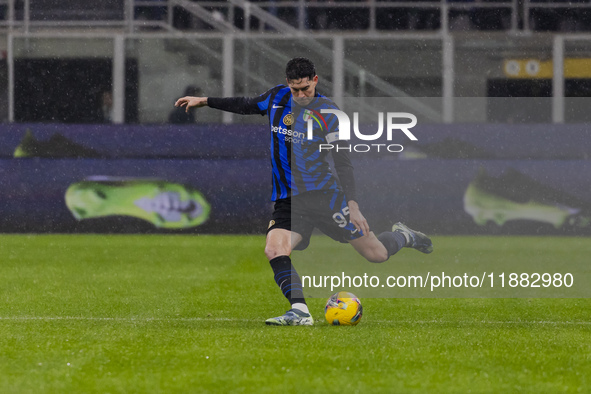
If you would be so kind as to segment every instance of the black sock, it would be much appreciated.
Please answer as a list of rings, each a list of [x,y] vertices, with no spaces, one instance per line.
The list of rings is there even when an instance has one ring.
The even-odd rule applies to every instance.
[[[377,237],[380,242],[385,246],[389,256],[391,256],[395,254],[406,245],[406,237],[401,233],[396,231],[394,232],[383,232]]]
[[[301,280],[295,269],[292,267],[290,256],[278,256],[269,261],[274,273],[274,278],[284,295],[291,304],[298,303],[305,303],[305,302]]]

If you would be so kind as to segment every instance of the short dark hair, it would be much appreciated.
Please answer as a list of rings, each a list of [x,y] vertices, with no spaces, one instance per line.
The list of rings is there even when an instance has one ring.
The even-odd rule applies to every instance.
[[[286,78],[289,80],[297,80],[308,77],[309,79],[313,79],[316,75],[315,67],[311,60],[303,57],[297,57],[292,59],[287,63],[286,70]]]

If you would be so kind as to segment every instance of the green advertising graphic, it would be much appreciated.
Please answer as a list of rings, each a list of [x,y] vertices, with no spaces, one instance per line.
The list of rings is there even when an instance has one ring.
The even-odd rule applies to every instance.
[[[502,227],[507,221],[518,220],[525,220],[541,222],[552,224],[556,229],[565,226],[588,227],[591,221],[591,217],[587,203],[568,194],[537,182],[512,168],[499,177],[489,176],[482,167],[477,176],[469,185],[464,196],[464,210],[471,215],[477,225],[484,226],[489,220]]]
[[[65,201],[68,208],[75,218],[79,220],[116,215],[130,216],[146,220],[158,228],[173,229],[183,229],[199,226],[208,219],[210,211],[210,205],[200,192],[187,186],[161,180],[134,178],[124,178],[96,176],[70,185],[65,194]]]
[[[29,158],[33,157],[48,158],[99,158],[104,157],[100,153],[93,149],[74,142],[68,138],[59,133],[54,134],[47,140],[37,140],[30,129],[27,129],[25,135],[18,146],[14,149],[13,158]]]

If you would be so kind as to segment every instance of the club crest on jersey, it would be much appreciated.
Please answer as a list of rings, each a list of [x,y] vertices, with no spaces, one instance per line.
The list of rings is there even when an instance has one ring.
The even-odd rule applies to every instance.
[[[289,113],[290,114],[285,115],[283,119],[283,123],[287,126],[289,126],[293,124],[294,122],[294,118],[293,114]]]

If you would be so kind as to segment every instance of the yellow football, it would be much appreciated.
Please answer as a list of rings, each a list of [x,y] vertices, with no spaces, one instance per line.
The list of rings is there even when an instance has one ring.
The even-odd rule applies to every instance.
[[[353,294],[349,292],[342,291],[332,295],[328,300],[325,307],[325,317],[328,323],[332,325],[357,325],[361,319],[363,310],[360,300]]]

